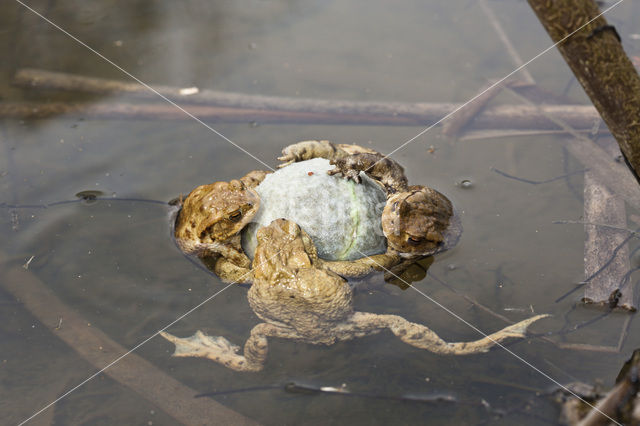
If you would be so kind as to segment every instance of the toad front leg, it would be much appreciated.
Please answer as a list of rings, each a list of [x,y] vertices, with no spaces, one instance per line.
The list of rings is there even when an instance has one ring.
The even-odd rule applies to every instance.
[[[244,269],[249,269],[251,266],[251,261],[243,251],[235,248],[230,245],[213,242],[214,243],[203,243],[202,247],[204,250],[201,255],[204,258],[210,257],[214,254],[218,254],[232,264]]]
[[[323,267],[344,277],[363,277],[375,271],[386,271],[399,264],[402,260],[400,256],[392,252],[388,252],[383,254],[367,256],[351,261],[330,261],[318,259],[318,261]]]
[[[239,180],[244,184],[244,187],[251,189],[256,187],[264,180],[267,175],[271,173],[270,171],[255,170],[248,173]]]
[[[179,338],[165,332],[160,333],[163,337],[175,344],[174,357],[200,357],[210,359],[236,371],[249,371],[254,372],[262,370],[268,353],[268,346],[267,337],[300,338],[298,334],[290,329],[266,323],[257,324],[251,331],[251,335],[244,345],[244,355],[236,354],[240,348],[221,336],[209,336],[198,330],[193,336],[186,338]]]
[[[408,181],[404,173],[404,169],[395,161],[379,153],[362,152],[343,157],[332,159],[331,163],[336,167],[328,172],[330,175],[339,174],[348,179],[351,179],[360,184],[360,172],[364,172],[372,178],[381,183],[384,187],[388,194],[405,191],[408,189]]]
[[[210,262],[205,259],[203,259],[208,268],[213,270],[216,275],[221,278],[223,282],[240,284],[244,283],[250,285],[253,281],[253,271],[250,266],[246,267],[239,266],[235,263],[224,257],[219,257]]]

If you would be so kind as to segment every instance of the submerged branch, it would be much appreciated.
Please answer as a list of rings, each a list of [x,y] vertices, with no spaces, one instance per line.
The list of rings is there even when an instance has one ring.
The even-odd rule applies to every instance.
[[[559,42],[558,49],[600,114],[618,143],[622,152],[638,178],[640,170],[640,95],[640,77],[635,68],[623,50],[618,33],[613,26],[609,25],[602,15],[595,19],[601,13],[594,0],[527,0],[554,42]]]
[[[134,391],[160,408],[179,422],[186,425],[215,424],[233,424],[256,425],[256,422],[210,399],[195,399],[196,392],[180,383],[172,377],[161,371],[146,360],[124,348],[94,326],[88,327],[88,321],[62,302],[49,287],[39,280],[35,275],[14,262],[7,262],[6,255],[0,252],[0,280],[3,288],[24,304],[25,308],[45,326],[51,323],[52,318],[64,318],[64,326],[56,328],[52,332],[95,368],[101,370],[108,376]]]
[[[550,115],[547,110],[537,105],[512,90],[512,95],[532,108],[572,136],[565,138],[564,142],[568,151],[590,171],[599,182],[605,185],[615,193],[623,197],[625,201],[640,210],[640,188],[633,178],[632,172],[627,166],[616,160],[616,154],[619,150],[615,143],[604,145],[606,149],[576,130],[575,126],[570,122],[565,120],[559,115]]]
[[[429,126],[460,106],[454,103],[418,103],[331,100],[267,96],[205,90],[188,95],[179,88],[167,86],[154,86],[158,93],[175,102],[186,105],[185,109],[204,121],[215,122],[245,122],[305,124],[393,125],[410,126]],[[188,120],[188,116],[178,109],[166,104],[121,102],[96,104],[70,103],[0,103],[0,117],[24,119],[39,119],[64,114],[72,114],[90,118],[111,119]],[[581,105],[543,105],[536,107],[525,105],[501,105],[484,109],[473,119],[471,126],[476,129],[520,129],[559,130],[558,126],[546,117],[551,116],[558,117],[578,129],[590,129],[601,119],[594,107]],[[27,88],[70,91],[101,95],[117,95],[149,101],[160,98],[141,84],[29,69],[22,69],[17,72],[14,81],[15,85]]]
[[[315,124],[425,126],[432,124],[456,108],[458,104],[438,103],[418,104],[420,110],[410,114],[392,113],[385,115],[361,113],[318,112],[250,109],[199,105],[184,105],[185,109],[203,121],[210,122],[244,123],[255,122],[262,124]],[[171,105],[155,103],[92,103],[42,102],[20,103],[5,102],[0,104],[0,118],[27,119],[48,119],[62,114],[89,119],[143,120],[171,121],[192,119],[187,115]],[[594,107],[578,105],[543,105],[539,107],[524,105],[501,105],[484,109],[471,123],[473,129],[522,129],[555,130],[560,129],[555,123],[547,119],[547,115],[561,118],[566,122],[579,129],[591,129],[595,120],[600,120]]]

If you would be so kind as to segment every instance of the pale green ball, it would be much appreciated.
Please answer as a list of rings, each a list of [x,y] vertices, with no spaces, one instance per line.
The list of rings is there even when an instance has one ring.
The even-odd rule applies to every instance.
[[[328,175],[327,171],[333,168],[326,159],[317,158],[311,160],[295,163],[268,175],[256,189],[261,199],[261,206],[256,216],[242,233],[242,245],[245,252],[252,258],[256,247],[256,232],[258,228],[269,225],[275,219],[284,218],[294,221],[309,234],[317,248],[320,257],[327,260],[352,260],[368,255],[384,253],[386,249],[386,241],[381,226],[381,215],[386,199],[386,194],[382,188],[362,172],[362,185],[341,177]]]

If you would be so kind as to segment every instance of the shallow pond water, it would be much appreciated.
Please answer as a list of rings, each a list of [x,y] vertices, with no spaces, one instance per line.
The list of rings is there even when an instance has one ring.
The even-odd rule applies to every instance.
[[[255,94],[330,99],[423,102],[464,102],[492,79],[500,78],[515,69],[508,54],[475,1],[459,0],[444,2],[393,2],[249,1],[243,2],[95,1],[29,1],[29,5],[146,83]],[[640,343],[635,321],[619,353],[562,349],[537,337],[507,345],[519,358],[501,349],[467,357],[443,357],[410,347],[388,333],[324,347],[271,338],[268,362],[261,373],[238,373],[206,360],[170,358],[173,346],[157,336],[135,350],[136,355],[198,392],[225,391],[294,382],[323,386],[347,386],[350,390],[373,395],[440,394],[456,396],[458,403],[429,403],[324,395],[293,394],[277,388],[220,395],[213,399],[262,424],[397,424],[556,423],[559,410],[546,393],[555,385],[543,373],[563,384],[575,381],[612,383],[623,361]],[[583,168],[552,135],[461,141],[446,140],[435,127],[393,155],[406,169],[410,182],[430,185],[448,196],[460,212],[465,231],[456,249],[437,256],[428,277],[414,284],[420,291],[485,332],[493,332],[506,324],[469,303],[463,294],[515,321],[537,312],[555,315],[533,326],[535,332],[559,330],[580,293],[555,304],[554,300],[583,279],[583,226],[553,224],[561,219],[579,220],[583,214],[581,175],[537,186],[511,180],[492,171],[493,167],[524,178],[542,180]],[[183,257],[170,238],[168,207],[162,204],[115,200],[63,204],[42,208],[3,207],[0,212],[2,271],[28,263],[24,275],[37,278],[70,308],[123,347],[131,349],[221,289],[224,284]],[[98,190],[110,197],[167,201],[203,183],[236,178],[263,165],[194,120],[169,121],[95,120],[62,115],[44,120],[0,120],[0,204],[39,205],[72,199],[79,191]],[[0,283],[0,413],[7,424],[20,423],[98,370],[55,336],[65,323],[59,312],[49,311],[50,321],[40,321]],[[127,76],[17,3],[6,0],[0,18],[0,84],[3,102],[23,100],[113,102],[119,98],[24,90],[9,85],[15,70],[26,67],[126,80]],[[389,153],[424,129],[419,127],[310,125],[246,123],[213,123],[215,129],[273,168],[283,146],[301,140],[321,138],[343,143],[356,143]],[[160,404],[101,374],[32,419],[34,424],[175,424]],[[356,294],[357,310],[395,314],[430,326],[447,341],[475,340],[479,334],[419,293],[385,284],[380,275],[361,282]],[[199,329],[242,345],[258,320],[248,306],[245,287],[231,286],[173,325],[168,331],[184,337]],[[551,44],[526,2],[488,1],[521,56],[527,61]],[[616,346],[626,315],[614,313],[580,331],[563,337],[566,341],[601,346]],[[550,92],[562,92],[572,77],[558,53],[552,50],[528,67],[539,85]],[[640,47],[628,34],[634,33],[640,5],[627,1],[610,13],[631,55]],[[579,308],[567,316],[575,324],[599,315],[601,311]],[[575,83],[567,94],[572,103],[588,102]],[[519,102],[503,93],[496,102]]]

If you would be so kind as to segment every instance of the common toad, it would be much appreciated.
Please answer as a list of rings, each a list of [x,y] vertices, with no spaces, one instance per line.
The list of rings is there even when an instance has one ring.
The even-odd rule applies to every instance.
[[[199,330],[190,338],[179,338],[163,331],[161,335],[176,345],[174,357],[202,357],[210,359],[238,371],[262,371],[268,352],[268,337],[293,339],[306,343],[327,345],[373,334],[388,329],[403,341],[413,346],[440,354],[464,355],[485,352],[498,343],[508,338],[524,338],[528,325],[548,315],[538,315],[517,323],[476,341],[455,343],[447,343],[426,326],[410,322],[399,316],[353,311],[353,292],[346,280],[330,270],[318,259],[316,249],[309,236],[294,223],[284,219],[278,219],[258,231],[258,244],[253,262],[254,280],[248,294],[249,303],[256,314],[263,322],[255,326],[244,346],[243,354],[238,354],[239,348],[221,336],[208,336]]]
[[[305,141],[287,146],[279,159],[285,162],[278,167],[283,167],[291,163],[316,158],[328,158],[336,167],[328,172],[360,182],[360,172],[365,172],[386,190],[387,200],[381,219],[383,232],[387,240],[387,252],[354,260],[328,260],[318,259],[325,267],[344,277],[362,277],[376,270],[399,274],[416,260],[450,248],[456,243],[461,233],[462,228],[449,200],[436,190],[422,186],[409,186],[402,167],[394,161],[373,150],[356,145],[334,144],[327,141]],[[192,191],[185,199],[175,224],[175,236],[179,246],[184,252],[196,254],[226,282],[250,283],[252,279],[250,260],[243,251],[240,242],[240,232],[256,214],[260,205],[260,200],[254,189],[269,172],[253,171],[241,179],[201,186]]]
[[[441,193],[431,188],[419,185],[409,185],[403,169],[397,162],[375,151],[355,145],[334,144],[328,141],[305,141],[287,146],[279,160],[283,161],[280,167],[296,162],[319,157],[328,159],[335,167],[327,173],[340,176],[360,182],[360,173],[364,172],[384,187],[387,193],[387,201],[382,214],[382,228],[387,241],[388,248],[386,253],[377,257],[374,265],[368,257],[352,262],[368,265],[375,269],[386,269],[399,263],[398,258],[413,260],[425,257],[450,248],[456,243],[462,231],[461,223],[455,215],[451,202]],[[340,270],[341,265],[331,266],[327,266],[344,276],[344,271]]]
[[[198,255],[202,260],[211,260],[219,275],[239,279],[249,271],[251,261],[241,249],[240,232],[255,216],[260,206],[260,198],[254,189],[265,177],[270,172],[260,171],[252,171],[240,179],[227,182],[217,182],[195,188],[184,200],[175,222],[174,236],[179,247],[185,253]]]

